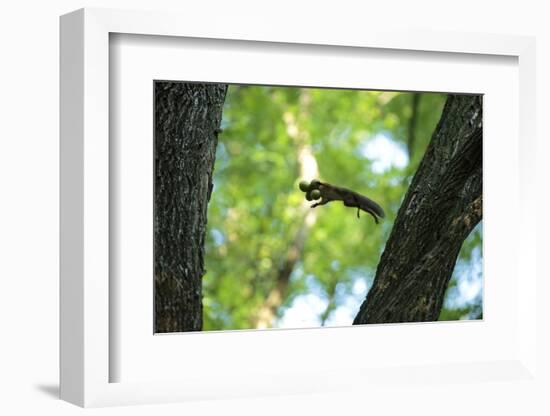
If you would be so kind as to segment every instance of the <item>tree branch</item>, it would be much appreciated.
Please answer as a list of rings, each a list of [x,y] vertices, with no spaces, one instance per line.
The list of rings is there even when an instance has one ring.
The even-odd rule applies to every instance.
[[[418,117],[418,113],[420,100],[422,95],[419,93],[412,93],[411,98],[411,116],[409,120],[408,133],[407,141],[407,145],[409,160],[413,160],[412,159],[414,155],[414,150],[416,142],[416,126]]]
[[[354,320],[354,324],[398,322],[431,321],[437,320],[442,307],[444,295],[463,241],[482,218],[482,96],[450,95],[445,105],[442,116],[422,161],[401,206],[378,267],[373,285]]]

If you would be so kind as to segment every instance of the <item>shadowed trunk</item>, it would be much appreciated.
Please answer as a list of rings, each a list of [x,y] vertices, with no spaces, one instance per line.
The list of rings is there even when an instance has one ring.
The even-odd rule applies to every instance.
[[[407,141],[407,145],[409,160],[412,160],[415,152],[414,152],[416,144],[416,128],[418,120],[419,107],[422,94],[420,93],[412,93],[411,98],[411,116],[409,120],[408,133]]]
[[[227,86],[222,84],[209,84],[166,82],[154,82],[155,108],[155,196],[154,200],[155,300],[155,332],[198,331],[202,329],[202,277],[204,273],[204,242],[207,218],[207,206],[212,190],[212,179],[219,128]]]
[[[378,266],[373,285],[354,320],[354,324],[430,321],[438,320],[443,303],[445,292],[463,242],[482,217],[482,96],[450,95],[446,103],[440,120],[418,170],[414,177],[402,204]]]

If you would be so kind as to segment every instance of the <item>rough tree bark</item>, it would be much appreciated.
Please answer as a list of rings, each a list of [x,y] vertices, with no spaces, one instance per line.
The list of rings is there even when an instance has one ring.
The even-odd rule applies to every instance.
[[[155,332],[197,331],[202,329],[202,277],[204,273],[204,242],[207,218],[207,206],[212,190],[212,179],[219,128],[227,86],[222,84],[208,84],[165,82],[156,82],[154,86],[155,102],[155,204],[154,224],[155,273]]]
[[[482,96],[449,95],[440,120],[418,170],[413,179],[402,204],[378,266],[373,285],[354,320],[354,324],[431,321],[438,320],[446,289],[454,268],[463,241],[482,218]]]

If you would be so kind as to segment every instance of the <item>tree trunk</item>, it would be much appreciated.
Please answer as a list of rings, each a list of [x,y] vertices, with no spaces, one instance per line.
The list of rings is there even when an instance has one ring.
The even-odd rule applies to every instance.
[[[482,97],[478,95],[449,95],[440,120],[418,170],[414,177],[402,204],[378,266],[373,285],[354,320],[354,324],[430,321],[438,320],[446,289],[463,242],[482,217]]]
[[[418,119],[419,105],[422,94],[417,92],[411,94],[411,115],[409,121],[408,131],[407,144],[408,154],[409,160],[412,160],[415,152],[414,152],[416,144],[416,127]]]
[[[291,275],[302,256],[304,247],[310,228],[315,224],[317,217],[317,211],[309,209],[311,204],[304,199],[296,220],[300,225],[291,244],[281,257],[282,261],[279,267],[275,268],[276,274],[273,288],[268,294],[263,304],[259,309],[252,322],[253,328],[267,328],[272,325],[278,310],[286,297]],[[283,120],[287,128],[287,132],[296,146],[300,178],[310,181],[319,177],[318,163],[313,153],[309,131],[301,126],[310,116],[310,108],[311,96],[307,89],[301,89],[300,94],[300,107],[297,117],[290,111],[283,113]]]
[[[207,217],[207,206],[212,190],[212,179],[219,128],[227,86],[222,84],[208,84],[169,82],[154,82],[155,106],[155,187],[154,212],[155,288],[155,332],[197,331],[202,329],[202,277],[204,273],[204,245]]]

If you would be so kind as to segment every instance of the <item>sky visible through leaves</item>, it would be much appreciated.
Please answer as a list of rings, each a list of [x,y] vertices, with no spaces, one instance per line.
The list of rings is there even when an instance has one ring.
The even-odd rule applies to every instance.
[[[226,98],[216,158],[213,193],[209,204],[205,263],[207,271],[203,279],[204,330],[267,328],[285,328],[350,325],[372,283],[378,262],[399,207],[439,119],[446,98],[446,94],[231,85]],[[440,320],[477,319],[482,317],[482,227],[480,223],[464,243],[446,297]],[[366,212],[358,219],[355,210],[334,202],[312,209],[298,188],[298,182],[315,178],[355,190],[378,202],[386,212],[386,217],[378,226]]]

